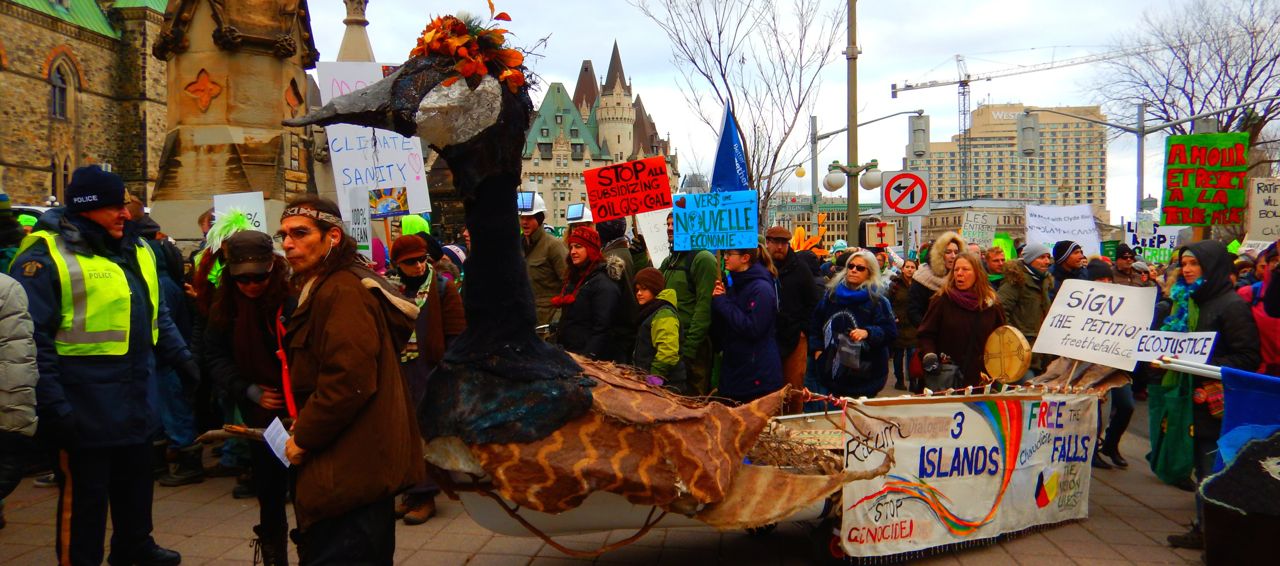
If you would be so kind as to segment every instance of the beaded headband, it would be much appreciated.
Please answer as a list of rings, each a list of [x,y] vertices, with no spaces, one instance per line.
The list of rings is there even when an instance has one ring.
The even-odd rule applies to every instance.
[[[294,216],[304,216],[328,223],[335,226],[342,227],[343,223],[341,219],[329,213],[306,207],[292,207],[284,210],[281,216],[282,221],[286,218]]]

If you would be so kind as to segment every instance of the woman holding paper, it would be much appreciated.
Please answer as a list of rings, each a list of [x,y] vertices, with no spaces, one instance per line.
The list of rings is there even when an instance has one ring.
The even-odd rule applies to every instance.
[[[959,386],[979,386],[982,382],[983,352],[987,339],[995,329],[1005,324],[1005,316],[994,291],[990,287],[980,259],[972,253],[963,252],[955,260],[954,267],[932,299],[917,334],[920,353],[926,372],[949,359],[958,366],[961,374]]]
[[[204,354],[210,375],[239,409],[246,426],[265,429],[275,418],[287,419],[291,416],[283,385],[282,368],[277,352],[281,349],[283,322],[295,304],[288,286],[289,268],[286,259],[274,253],[270,235],[253,230],[244,230],[229,237],[222,246],[226,262],[210,311],[208,327],[204,335]],[[260,507],[259,524],[253,528],[263,561],[267,566],[286,565],[288,523],[286,514],[288,471],[263,441],[251,445],[252,479]]]

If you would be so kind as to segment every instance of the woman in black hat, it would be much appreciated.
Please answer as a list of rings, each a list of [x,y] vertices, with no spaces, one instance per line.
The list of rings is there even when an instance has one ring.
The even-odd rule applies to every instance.
[[[290,295],[288,262],[274,251],[270,236],[255,230],[244,230],[231,236],[221,245],[226,262],[210,311],[208,330],[203,335],[209,373],[237,405],[248,427],[265,428],[276,418],[286,419],[297,415],[287,385],[287,368],[281,362],[284,322],[294,306],[294,300]],[[260,508],[259,524],[253,528],[264,564],[269,566],[287,565],[287,536],[286,495],[289,479],[288,471],[265,443],[254,442],[251,449],[252,477]]]

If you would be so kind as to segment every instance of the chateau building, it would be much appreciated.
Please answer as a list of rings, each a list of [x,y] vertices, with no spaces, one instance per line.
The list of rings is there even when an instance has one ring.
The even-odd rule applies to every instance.
[[[669,142],[658,134],[657,127],[625,76],[618,47],[615,41],[604,83],[598,83],[592,61],[584,59],[572,96],[562,83],[551,83],[527,135],[522,168],[526,190],[539,191],[547,206],[547,224],[554,226],[566,226],[566,212],[570,204],[587,203],[587,191],[582,171],[611,164],[657,156],[665,156],[672,187],[679,186],[678,157],[671,152]]]
[[[75,168],[94,163],[109,167],[123,178],[130,191],[143,198],[156,180],[166,129],[167,103],[166,63],[150,56],[151,45],[162,26],[166,0],[0,0],[0,113],[0,185],[17,204],[44,204],[50,194],[60,200]]]

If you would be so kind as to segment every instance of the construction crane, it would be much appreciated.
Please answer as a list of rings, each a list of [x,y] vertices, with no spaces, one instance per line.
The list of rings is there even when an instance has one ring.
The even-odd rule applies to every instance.
[[[1136,48],[1120,50],[1017,67],[993,72],[972,75],[968,72],[965,56],[958,54],[954,56],[957,70],[957,79],[944,81],[935,80],[913,84],[905,81],[900,87],[897,83],[891,84],[891,97],[896,99],[899,92],[954,85],[958,85],[958,106],[959,128],[958,140],[960,191],[962,198],[972,198],[970,183],[972,163],[969,137],[971,125],[970,84],[976,81],[988,81],[994,79],[1104,61],[1153,51],[1166,47],[1158,46],[1142,46]]]

